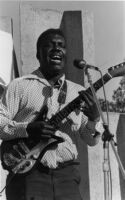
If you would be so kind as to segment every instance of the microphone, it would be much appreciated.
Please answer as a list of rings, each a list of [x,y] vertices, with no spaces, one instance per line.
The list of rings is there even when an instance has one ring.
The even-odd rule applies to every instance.
[[[79,68],[80,69],[88,69],[86,68],[91,69],[93,69],[97,71],[99,71],[99,68],[95,66],[87,64],[86,65],[86,61],[77,59],[75,59],[73,63],[75,67]]]

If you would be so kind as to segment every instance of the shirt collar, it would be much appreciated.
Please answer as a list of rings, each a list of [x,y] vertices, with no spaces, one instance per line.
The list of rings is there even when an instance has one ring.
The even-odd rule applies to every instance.
[[[59,78],[55,83],[53,82],[50,83],[53,88],[57,89],[61,89],[62,85],[63,86],[65,78],[65,76],[64,74],[61,78],[60,76],[60,80]]]
[[[55,84],[51,82],[50,82],[46,79],[45,78],[41,72],[39,68],[38,69],[34,71],[30,74],[25,76],[26,79],[34,79],[38,80],[48,86],[52,86],[54,88],[57,88],[57,87],[55,87]],[[58,88],[59,89],[62,87],[65,79],[65,75],[63,74],[62,76],[57,82],[56,86],[58,85]]]

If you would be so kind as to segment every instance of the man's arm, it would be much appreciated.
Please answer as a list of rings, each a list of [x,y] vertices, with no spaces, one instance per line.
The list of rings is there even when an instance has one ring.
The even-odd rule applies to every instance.
[[[84,142],[90,146],[95,146],[100,141],[101,137],[102,134],[104,130],[101,120],[100,120],[97,122],[96,123],[88,120],[88,121],[84,127],[84,124],[81,125],[80,131],[80,135]]]
[[[92,146],[96,145],[99,141],[101,136],[101,134],[103,131],[104,130],[102,124],[100,120],[100,116],[96,103],[95,103],[93,95],[85,91],[83,95],[85,103],[81,110],[83,111],[83,119],[80,131],[82,139],[89,145]],[[88,117],[88,121],[87,119],[86,124],[84,122],[84,113]]]
[[[21,92],[19,89],[19,85],[18,81],[13,80],[5,90],[3,94],[2,98],[0,102],[0,139],[5,140],[15,139],[16,138],[23,137],[23,138],[28,136],[26,130],[27,124],[29,123],[25,122],[16,122],[14,119],[19,110],[20,98]]]

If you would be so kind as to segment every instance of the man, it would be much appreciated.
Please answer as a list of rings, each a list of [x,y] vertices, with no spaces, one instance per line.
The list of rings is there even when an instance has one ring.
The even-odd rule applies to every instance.
[[[59,113],[58,118],[52,118],[57,114],[78,96],[78,92],[85,89],[81,86],[65,79],[64,71],[66,66],[66,43],[64,35],[60,29],[49,29],[40,35],[37,42],[37,58],[39,61],[40,67],[30,75],[25,76],[13,80],[8,87],[2,99],[2,103],[0,106],[0,138],[4,141],[11,141],[18,138],[28,138],[26,139],[36,141],[36,146],[38,141],[42,141],[46,142],[53,138],[56,134],[61,139],[58,144],[51,146],[40,158],[36,166],[27,173],[15,175],[9,184],[8,183],[11,177],[11,172],[7,178],[7,185],[6,192],[7,200],[23,200],[21,199],[30,200],[81,200],[81,198],[78,187],[80,182],[80,177],[78,172],[75,167],[76,162],[78,155],[75,138],[79,135],[88,145],[92,146],[98,143],[100,136],[96,131],[95,127],[98,123],[100,117],[95,103],[92,96],[86,92],[84,92],[84,106],[81,106],[81,101],[79,106],[75,107],[76,109],[70,112],[70,105],[66,111],[70,113],[66,117],[60,114]]]

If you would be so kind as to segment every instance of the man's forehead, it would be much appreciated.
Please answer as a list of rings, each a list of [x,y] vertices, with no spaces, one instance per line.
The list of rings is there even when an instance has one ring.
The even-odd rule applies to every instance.
[[[49,33],[46,37],[46,39],[59,38],[65,40],[64,36],[58,33]]]

